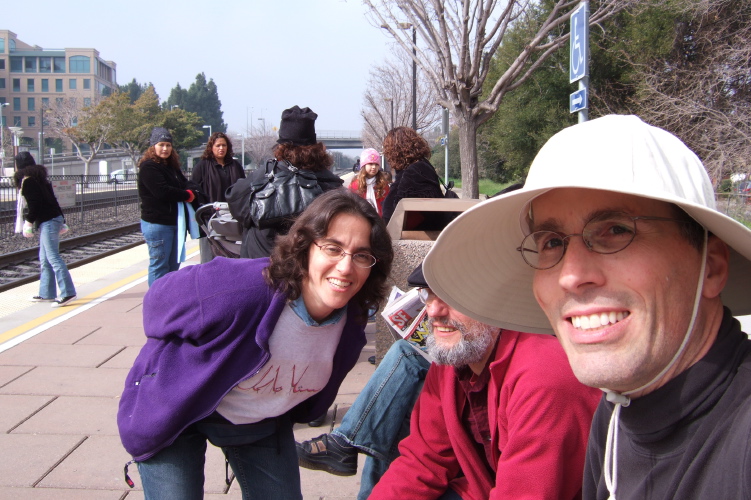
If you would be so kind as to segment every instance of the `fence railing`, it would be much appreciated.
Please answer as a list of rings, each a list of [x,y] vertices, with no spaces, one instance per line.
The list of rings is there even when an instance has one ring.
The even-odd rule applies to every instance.
[[[132,176],[115,181],[108,176],[92,175],[54,175],[49,177],[53,185],[62,184],[56,195],[63,211],[67,223],[72,229],[71,234],[83,235],[95,232],[119,225],[137,222],[140,218],[140,211],[136,177]],[[17,191],[10,178],[0,178],[0,242],[13,237],[16,216],[17,198]]]

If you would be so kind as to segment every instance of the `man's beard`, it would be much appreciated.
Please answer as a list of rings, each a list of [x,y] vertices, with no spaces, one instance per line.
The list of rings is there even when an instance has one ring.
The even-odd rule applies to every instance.
[[[494,333],[496,329],[478,322],[469,325],[446,319],[441,321],[444,325],[456,328],[461,334],[461,339],[455,344],[451,346],[442,345],[433,334],[432,322],[428,324],[431,333],[426,340],[427,350],[435,363],[442,365],[463,366],[481,361],[494,340]]]

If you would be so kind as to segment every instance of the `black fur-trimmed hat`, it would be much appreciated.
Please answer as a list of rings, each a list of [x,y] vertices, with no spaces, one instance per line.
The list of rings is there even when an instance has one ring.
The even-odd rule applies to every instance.
[[[166,128],[160,127],[156,127],[151,131],[150,142],[150,146],[154,146],[160,142],[167,142],[171,144],[174,141],[170,133]]]
[[[291,108],[287,109],[282,112],[281,122],[279,130],[279,137],[276,143],[283,144],[291,144],[300,146],[305,145],[313,145],[317,143],[315,128],[315,121],[318,115],[308,107],[302,108],[296,105]]]
[[[422,263],[417,266],[409,276],[407,280],[409,287],[425,288],[429,288],[422,271]]]

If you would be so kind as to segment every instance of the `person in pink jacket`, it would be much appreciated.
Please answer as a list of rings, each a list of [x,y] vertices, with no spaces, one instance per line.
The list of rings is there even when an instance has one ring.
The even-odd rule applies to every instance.
[[[422,288],[420,294],[426,304],[432,334],[428,338],[428,349],[434,360],[412,414],[410,433],[399,445],[399,455],[373,489],[370,499],[392,499],[396,498],[453,500],[522,499],[581,499],[584,460],[591,419],[601,395],[600,391],[584,386],[576,380],[561,346],[554,336],[516,332],[486,325],[451,308],[428,288]]]
[[[380,154],[373,148],[368,148],[363,151],[360,157],[360,169],[358,174],[351,182],[349,189],[368,201],[377,209],[379,215],[383,216],[382,204],[389,191],[389,185],[388,178],[380,168],[381,158]]]

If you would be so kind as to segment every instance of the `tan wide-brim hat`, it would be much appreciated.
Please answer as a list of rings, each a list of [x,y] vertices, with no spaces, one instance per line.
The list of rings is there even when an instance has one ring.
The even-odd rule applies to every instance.
[[[722,293],[723,303],[736,315],[751,314],[751,230],[716,210],[713,187],[701,162],[680,140],[668,132],[645,123],[635,116],[610,115],[564,129],[546,143],[534,160],[523,188],[481,203],[465,212],[444,229],[424,261],[423,271],[431,290],[457,310],[488,324],[514,330],[537,333],[554,333],[532,292],[532,280],[535,270],[525,263],[517,249],[528,232],[525,221],[530,201],[553,188],[584,188],[628,194],[676,204],[732,248],[728,283]]]

